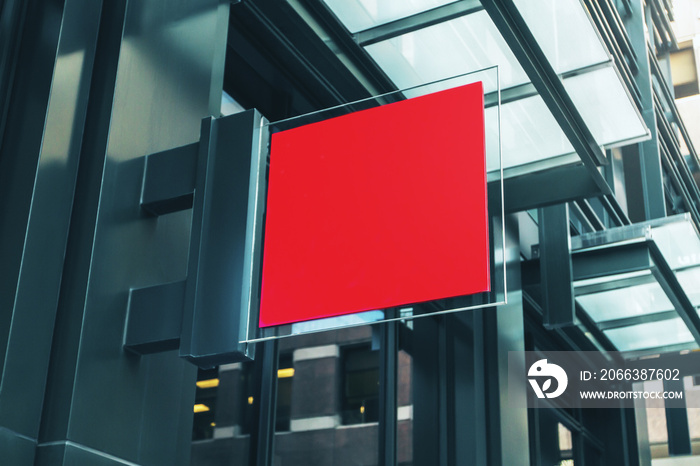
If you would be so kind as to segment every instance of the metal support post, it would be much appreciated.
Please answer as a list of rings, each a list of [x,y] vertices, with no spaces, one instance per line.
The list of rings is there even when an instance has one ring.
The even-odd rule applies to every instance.
[[[568,206],[564,204],[540,208],[539,211],[540,267],[540,278],[542,298],[542,306],[544,311],[543,324],[548,329],[573,326],[575,321],[572,264],[569,235],[569,221]]]
[[[395,322],[379,323],[380,341],[380,362],[379,375],[380,379],[379,394],[380,405],[379,420],[379,466],[395,466],[397,459],[397,386],[398,351],[398,333],[399,323]]]
[[[687,409],[685,398],[664,399],[668,440],[669,456],[676,456],[691,455],[692,451]],[[680,380],[664,380],[664,392],[679,392],[684,393],[684,385],[682,377]]]

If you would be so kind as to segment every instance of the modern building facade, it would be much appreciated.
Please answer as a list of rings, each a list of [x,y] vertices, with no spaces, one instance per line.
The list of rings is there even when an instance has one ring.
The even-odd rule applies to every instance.
[[[700,305],[700,160],[692,142],[698,125],[688,100],[698,93],[695,39],[675,36],[672,20],[698,11],[663,0],[427,0],[423,1],[259,0],[0,0],[0,465],[605,465],[696,464],[699,454]],[[487,116],[497,114],[498,127],[486,125],[486,136],[502,153],[504,218],[493,220],[504,232],[505,248],[495,254],[507,273],[507,302],[478,309],[307,334],[240,346],[229,321],[213,320],[197,324],[211,332],[201,337],[181,308],[192,278],[207,287],[219,282],[192,266],[193,250],[220,233],[203,215],[196,155],[208,144],[233,153],[251,151],[252,131],[227,132],[224,115],[239,114],[241,121],[257,114],[272,122],[496,66],[500,82],[485,84]],[[594,409],[550,405],[542,409],[514,409],[512,403],[527,396],[524,389],[508,392],[509,354],[526,350],[613,353],[632,363],[653,358],[680,370],[681,379],[662,386],[685,393],[683,400]],[[431,303],[414,305],[414,314],[430,313]]]

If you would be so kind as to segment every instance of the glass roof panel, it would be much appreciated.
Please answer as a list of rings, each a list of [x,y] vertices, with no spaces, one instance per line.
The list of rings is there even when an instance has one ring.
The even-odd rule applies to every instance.
[[[692,335],[681,318],[676,318],[657,322],[652,322],[604,331],[605,334],[618,349],[620,351],[632,351],[656,348],[686,343],[695,347],[694,340]]]
[[[665,311],[672,311],[674,307],[657,281],[640,285],[619,288],[575,297],[578,302],[595,322],[599,322],[648,315]]]
[[[633,259],[632,264],[620,255],[619,270],[610,269],[610,263],[600,265],[609,274],[591,279],[582,279],[575,282],[578,293],[586,291],[587,286],[591,293],[576,297],[577,301],[594,321],[604,328],[603,320],[642,316],[641,320],[635,320],[625,327],[602,330],[621,351],[649,349],[664,350],[659,347],[688,343],[687,348],[698,348],[692,332],[680,316],[689,313],[693,322],[700,306],[700,237],[689,214],[681,214],[671,217],[663,218],[578,236],[571,239],[575,262],[578,254],[638,244],[648,249],[652,259],[649,268],[629,273],[627,267],[639,263],[639,258]],[[677,305],[684,306],[682,296],[687,297],[693,307],[676,308],[661,287],[662,277],[669,279],[668,268],[672,270],[681,286],[681,291],[671,287],[667,291],[675,294],[678,299]],[[678,313],[676,318],[646,322],[645,316],[673,309]],[[652,254],[657,247],[662,257]],[[645,282],[653,277],[655,281]],[[623,275],[626,279],[620,280]]]
[[[648,133],[641,117],[634,107],[614,68],[599,63],[609,63],[609,58],[586,13],[577,0],[566,0],[567,9],[552,0],[534,2],[548,15],[546,21],[536,15],[538,9],[522,1],[520,6],[540,44],[558,73],[563,73],[593,65],[600,66],[586,72],[567,77],[564,81],[564,85],[599,145],[611,147],[646,137]],[[528,83],[529,79],[485,10],[474,13],[365,46],[369,54],[399,88],[406,88],[493,66],[498,64],[501,89],[507,89]],[[512,99],[502,106],[502,134],[503,165],[506,177],[563,164],[580,161],[573,148],[544,102],[538,95]],[[495,83],[484,82],[486,92],[497,87]],[[553,26],[553,18],[562,23]]]
[[[547,58],[558,73],[563,73],[583,68],[591,65],[605,62],[611,60],[590,20],[579,0],[514,0],[515,4]]]
[[[531,163],[541,162],[546,159],[562,154],[573,153],[574,149],[540,96],[529,97],[502,105],[501,135],[502,139],[503,166],[505,170]],[[574,161],[579,160],[576,155]]]
[[[486,12],[481,11],[472,14],[424,28],[390,39],[366,46],[366,50],[398,88],[406,88],[497,65],[499,70],[501,89],[527,83],[529,79]]]
[[[364,30],[443,5],[454,2],[456,0],[323,0],[332,11],[345,25],[353,33]]]
[[[683,288],[694,307],[700,307],[700,267],[696,267],[677,272],[676,273],[677,277],[680,284]]]
[[[700,238],[691,221],[677,222],[668,223],[652,228],[652,236],[665,258],[671,268],[674,269],[685,268],[695,266],[700,266]],[[696,282],[696,288],[700,288],[700,282]]]
[[[641,116],[633,105],[614,68],[609,66],[604,68],[567,78],[563,81],[564,86],[598,144],[602,146],[610,147],[634,140],[646,137],[648,133]]]

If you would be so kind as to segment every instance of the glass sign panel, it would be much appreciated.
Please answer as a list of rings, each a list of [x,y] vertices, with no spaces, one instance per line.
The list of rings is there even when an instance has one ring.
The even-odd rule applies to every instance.
[[[270,124],[271,142],[259,328],[255,341],[379,321],[471,309],[503,303],[505,298],[504,235],[500,148],[486,138],[487,127],[492,133],[500,120],[498,112],[485,115],[483,82],[498,82],[496,67],[438,84],[449,89],[431,94],[437,84],[389,94]],[[495,97],[494,108],[498,109],[498,88],[489,98]],[[490,168],[487,189],[486,159]]]

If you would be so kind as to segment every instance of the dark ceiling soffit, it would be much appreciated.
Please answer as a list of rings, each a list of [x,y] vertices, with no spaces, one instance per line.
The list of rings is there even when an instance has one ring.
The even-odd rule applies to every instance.
[[[394,84],[363,48],[359,46],[355,39],[330,9],[325,2],[318,0],[286,0],[289,5],[296,11],[299,16],[307,15],[311,16],[316,24],[312,27],[309,23],[309,27],[315,31],[319,27],[327,37],[323,39],[324,44],[337,53],[336,48],[347,57],[357,69],[352,74],[360,73],[362,78],[355,76],[359,81],[365,80],[369,81],[374,90],[371,94],[380,94],[397,90]]]
[[[300,0],[293,5],[286,2],[255,0],[232,6],[228,49],[233,48],[238,55],[239,60],[257,70],[257,64],[262,64],[265,72],[261,77],[263,85],[283,82],[290,88],[286,103],[278,104],[275,115],[261,108],[272,121],[365,98],[375,92],[383,93],[395,90],[395,86],[360,47],[353,41],[349,33],[325,7],[316,0]],[[241,70],[227,66],[228,83],[241,85],[246,89],[226,89],[234,98],[242,93],[248,95],[259,95],[255,82],[232,76]],[[316,26],[309,24],[295,8],[303,8],[306,14],[312,16]],[[321,28],[327,37],[321,37],[315,28]],[[286,94],[282,93],[277,97],[284,99]],[[347,60],[353,65],[348,67]]]
[[[549,62],[514,4],[512,0],[482,0],[483,5],[528,76],[588,169],[590,175],[599,189],[599,194],[607,195],[612,194],[611,189],[597,169],[597,165],[606,163],[604,153],[596,142],[565,89],[560,79]]]
[[[296,69],[294,76],[312,76],[315,83],[314,88],[320,87],[329,94],[335,102],[342,102],[343,98],[329,81],[317,68],[306,54],[299,50],[296,44],[285,34],[278,27],[261,8],[256,2],[244,2],[231,9],[231,25],[235,27],[237,31],[257,52],[259,48],[266,49],[274,58],[268,62],[278,66],[280,70],[289,68],[288,64],[281,63],[282,57],[291,57]],[[302,84],[307,79],[289,79],[295,81],[298,87],[303,88]],[[255,28],[245,28],[244,25],[251,25],[255,24]]]

